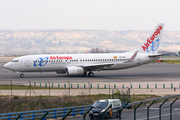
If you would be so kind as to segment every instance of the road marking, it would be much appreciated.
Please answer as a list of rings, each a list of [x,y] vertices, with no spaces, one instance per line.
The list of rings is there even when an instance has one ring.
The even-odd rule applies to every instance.
[[[95,80],[89,80],[92,81],[96,82],[100,82],[102,81]],[[103,83],[104,82],[102,82],[102,83]]]

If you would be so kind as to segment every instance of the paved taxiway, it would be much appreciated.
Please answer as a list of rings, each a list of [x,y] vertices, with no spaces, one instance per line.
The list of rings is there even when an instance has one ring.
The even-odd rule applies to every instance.
[[[60,75],[55,73],[56,72],[51,72],[35,73],[24,73],[25,77],[20,79],[19,74],[16,74],[12,71],[7,70],[2,66],[6,63],[0,63],[0,83],[3,84],[10,84],[9,80],[10,80],[15,84],[26,84],[29,82],[28,81],[40,83],[41,82],[45,82],[49,81],[53,83],[57,83],[60,82],[65,83],[68,81],[71,83],[83,83],[92,82],[90,83],[97,82],[101,82],[105,83],[112,82],[132,82],[157,81],[179,81],[180,79],[180,64],[176,64],[156,63],[152,63],[133,68],[121,70],[106,71],[94,72],[96,76],[92,77],[84,77]]]

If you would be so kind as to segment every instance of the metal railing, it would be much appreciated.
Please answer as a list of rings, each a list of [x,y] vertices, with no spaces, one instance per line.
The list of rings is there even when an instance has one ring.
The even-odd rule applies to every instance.
[[[15,119],[26,119],[26,120],[30,119],[32,120],[37,119],[41,119],[46,120],[46,118],[52,118],[56,119],[58,117],[62,117],[64,119],[69,115],[73,116],[78,115],[82,115],[88,111],[92,106],[93,105],[87,105],[85,106],[68,107],[62,108],[48,109],[40,110],[28,111],[20,112],[8,113],[0,114],[0,120],[4,119],[8,120]]]

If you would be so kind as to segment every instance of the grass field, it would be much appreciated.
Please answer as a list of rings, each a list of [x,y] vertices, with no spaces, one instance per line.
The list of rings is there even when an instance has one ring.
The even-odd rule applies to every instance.
[[[180,60],[161,60],[161,63],[165,63],[174,64],[180,64]],[[154,61],[150,63],[157,63],[157,60]]]
[[[54,97],[52,95],[49,99],[49,96],[40,96],[29,98],[31,97],[25,97],[13,96],[13,98],[10,98],[10,96],[0,96],[0,113],[16,112],[25,111],[37,110],[48,109],[58,108],[67,107],[77,106],[86,105],[92,105],[96,100],[105,99],[109,99],[109,95],[108,94],[104,94],[90,95],[82,95],[84,94],[76,96],[71,96],[69,100],[69,96],[63,95],[65,96],[57,97],[58,96]],[[148,99],[153,98],[159,97],[160,96],[152,95],[131,95],[131,102],[139,101]],[[114,95],[114,98],[118,99],[119,97],[119,96],[116,92],[116,95]],[[121,100],[124,98],[120,98]],[[111,97],[112,99],[112,96]]]
[[[28,86],[24,85],[12,85],[12,90],[24,90],[28,89]],[[11,85],[0,85],[0,89],[3,90],[11,90]],[[35,90],[39,90],[44,89],[42,90],[46,89],[50,89],[49,88],[49,85],[46,86],[48,87],[34,87],[32,84],[33,89]],[[66,89],[64,88],[50,88],[51,89]]]

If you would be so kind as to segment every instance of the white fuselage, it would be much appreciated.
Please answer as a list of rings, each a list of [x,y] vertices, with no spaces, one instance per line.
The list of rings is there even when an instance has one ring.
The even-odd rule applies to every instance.
[[[10,70],[23,73],[24,72],[39,72],[58,71],[64,73],[67,67],[77,66],[78,67],[83,67],[85,71],[107,70],[113,70],[124,69],[133,67],[148,63],[155,60],[159,59],[159,57],[148,58],[148,54],[138,53],[137,57],[132,62],[122,63],[123,62],[127,61],[132,57],[133,53],[127,52],[128,53],[123,53],[95,54],[51,54],[35,55],[31,55],[19,57],[14,59],[10,62],[4,65],[4,67]],[[102,64],[105,63],[111,63],[114,65],[99,66],[95,66],[94,65]],[[84,65],[90,65],[94,66],[94,67],[84,67]]]

